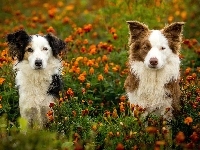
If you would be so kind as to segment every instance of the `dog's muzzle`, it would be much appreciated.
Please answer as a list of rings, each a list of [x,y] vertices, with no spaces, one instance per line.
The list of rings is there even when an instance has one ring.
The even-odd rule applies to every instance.
[[[158,59],[154,57],[152,57],[151,59],[150,57],[149,63],[149,67],[152,68],[156,68],[158,64]]]
[[[35,69],[41,69],[43,64],[42,65],[42,60],[38,59],[36,60],[35,61]]]

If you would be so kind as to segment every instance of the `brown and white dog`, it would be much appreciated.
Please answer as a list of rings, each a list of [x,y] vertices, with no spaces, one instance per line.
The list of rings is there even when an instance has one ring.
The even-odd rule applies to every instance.
[[[177,22],[170,25],[166,26],[161,30],[149,30],[148,26],[142,23],[135,21],[127,21],[129,28],[130,33],[129,44],[130,47],[129,52],[129,69],[130,71],[127,78],[125,82],[125,87],[127,94],[129,100],[131,104],[137,105],[145,109],[144,117],[151,113],[161,116],[168,120],[171,120],[173,116],[171,111],[175,111],[179,109],[179,99],[180,95],[179,78],[180,74],[179,73],[180,64],[179,53],[181,45],[182,38],[183,22]]]

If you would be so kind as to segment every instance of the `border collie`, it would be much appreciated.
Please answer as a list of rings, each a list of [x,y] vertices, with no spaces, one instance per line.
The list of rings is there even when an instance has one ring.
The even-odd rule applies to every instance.
[[[32,127],[35,124],[42,128],[47,123],[47,119],[46,114],[50,108],[49,109],[49,104],[55,102],[56,98],[59,98],[59,92],[61,89],[61,67],[62,69],[61,61],[58,56],[61,51],[65,49],[66,45],[65,42],[59,39],[50,33],[44,36],[38,35],[28,35],[23,29],[14,33],[7,35],[7,40],[11,56],[17,59],[17,63],[13,67],[16,72],[16,85],[19,91],[19,101],[20,113],[21,117],[26,119],[28,121],[28,125]]]
[[[152,113],[161,116],[167,120],[171,120],[173,116],[172,111],[179,111],[179,100],[180,94],[179,79],[180,73],[179,75],[180,64],[179,53],[181,45],[182,39],[183,22],[177,22],[167,26],[160,30],[149,30],[148,26],[142,23],[135,21],[127,21],[129,28],[130,33],[129,42],[130,49],[129,50],[129,64],[128,66],[130,71],[125,81],[125,87],[130,104],[141,107],[146,111],[143,113],[143,117],[146,117],[147,115]]]

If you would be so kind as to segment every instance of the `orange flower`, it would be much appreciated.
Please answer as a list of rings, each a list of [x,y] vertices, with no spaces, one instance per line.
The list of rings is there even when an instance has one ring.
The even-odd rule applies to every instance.
[[[94,64],[94,60],[88,60],[87,65],[88,66],[93,66]]]
[[[74,10],[74,6],[75,7],[72,3],[71,5],[68,5],[64,8],[68,11]]]
[[[102,58],[102,62],[107,62],[108,61],[108,57],[105,55],[103,55]]]
[[[80,52],[85,53],[87,52],[85,51],[87,51],[85,46],[82,46]]]
[[[0,85],[2,85],[5,80],[4,78],[0,78]]]
[[[92,66],[89,71],[89,72],[91,75],[94,74],[94,68]]]
[[[80,74],[81,69],[78,67],[76,69],[75,67],[75,72],[76,74]]]
[[[97,53],[96,49],[97,51],[96,45],[91,45],[89,49],[91,51],[88,53],[92,55]]]
[[[4,49],[1,53],[1,57],[5,57],[4,58],[8,56],[8,49]]]
[[[84,82],[86,79],[84,74],[83,73],[79,75],[78,79],[82,82]]]
[[[97,124],[93,124],[95,125],[92,125],[92,130],[95,131],[97,130]]]
[[[48,116],[48,119],[50,122],[53,121],[54,118],[53,115],[49,115],[51,116]]]
[[[168,18],[168,22],[171,23],[174,19],[174,18],[171,14]]]
[[[152,126],[150,126],[146,128],[146,131],[151,134],[157,133],[157,128]]]
[[[116,107],[113,111],[112,116],[113,118],[117,118],[118,116]]]
[[[53,121],[54,117],[53,116],[53,111],[51,110],[50,109],[47,113],[47,117],[49,121]]]
[[[125,150],[124,146],[122,145],[124,144],[118,143],[117,148],[116,146],[116,150]]]
[[[84,45],[88,44],[88,39],[84,39],[83,44],[86,44]]]
[[[78,28],[76,31],[77,34],[82,35],[83,35],[84,32],[82,28]]]
[[[125,110],[124,104],[126,104],[124,102],[120,102],[119,104],[120,108],[120,112],[124,112]]]
[[[111,27],[109,31],[112,35],[113,34],[116,33],[116,29],[113,27]]]
[[[74,93],[72,89],[71,88],[68,88],[67,92],[66,90],[66,94],[70,96],[74,96]]]
[[[166,145],[166,142],[164,141],[156,141],[156,146],[160,146],[158,147]]]
[[[111,69],[115,72],[117,72],[119,70],[115,67],[114,67]]]
[[[92,27],[92,25],[90,24],[86,25],[84,25],[83,29],[86,33],[91,31]]]
[[[118,37],[116,33],[113,34],[113,39],[115,39],[115,41]]]
[[[96,48],[94,46],[92,49],[91,47],[89,54],[93,55],[97,53]]]
[[[56,11],[57,13],[57,9],[55,8],[53,8],[49,10],[48,13],[48,14],[50,18],[54,18],[55,16]]]
[[[108,73],[109,69],[109,67],[107,63],[104,68],[104,73]]]
[[[0,110],[2,108],[2,104],[0,104]]]
[[[190,117],[186,117],[184,121],[184,123],[188,125],[193,122],[193,119]]]
[[[101,61],[101,57],[99,56],[96,60],[97,64],[98,63]]]
[[[109,45],[107,48],[107,49],[110,53],[113,49],[114,48],[113,45]]]
[[[64,17],[62,21],[63,24],[66,24],[70,22],[70,18],[68,17]]]
[[[51,110],[50,109],[47,113],[47,116],[49,116],[53,115],[53,111]]]
[[[175,139],[177,144],[181,143],[185,140],[185,136],[183,132],[179,131],[177,134]]]
[[[124,95],[123,94],[120,98],[120,101],[123,102],[126,100],[126,96]]]
[[[186,67],[185,74],[185,75],[189,75],[190,71],[191,73],[191,68],[189,66],[187,69]]]
[[[98,81],[102,81],[104,78],[102,74],[99,74],[98,77]]]
[[[76,67],[78,67],[79,64],[78,61],[76,61],[72,64]]]
[[[194,131],[190,137],[191,140],[195,143],[199,141],[200,139],[200,135],[199,135],[195,132]]]
[[[86,83],[86,88],[90,88],[91,84],[90,83]]]
[[[73,37],[70,35],[69,37],[65,38],[65,40],[64,41],[68,43],[68,42],[72,42],[73,41]]]
[[[55,29],[51,26],[47,29],[47,32],[52,32],[50,33],[56,34],[56,33]]]
[[[198,76],[197,75],[196,73],[192,73],[193,80],[194,79]]]

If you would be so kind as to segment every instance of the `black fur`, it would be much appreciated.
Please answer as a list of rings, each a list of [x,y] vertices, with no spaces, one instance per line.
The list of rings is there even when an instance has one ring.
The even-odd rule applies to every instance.
[[[14,60],[14,57],[17,57],[18,61],[22,61],[24,57],[25,49],[29,42],[30,42],[31,38],[24,30],[20,30],[14,33],[10,34],[7,35],[7,40],[10,52],[10,54]]]
[[[57,56],[60,52],[66,48],[66,43],[60,39],[54,36],[54,35],[50,33],[45,36],[45,37],[49,43],[51,47],[53,52],[53,56],[56,57],[57,57]]]
[[[60,75],[56,74],[52,75],[52,81],[47,92],[47,94],[51,95],[57,98],[59,98],[59,91],[60,91],[62,87],[62,83]]]
[[[31,36],[29,36],[24,30],[20,30],[16,32],[11,34],[8,34],[6,38],[7,38],[8,46],[9,46],[10,54],[13,57],[11,58],[17,57],[18,61],[22,61],[24,57],[25,49],[28,44],[31,40]],[[45,37],[49,43],[52,49],[53,55],[54,57],[58,57],[57,56],[60,52],[66,48],[66,43],[52,34],[50,33],[43,37]]]

